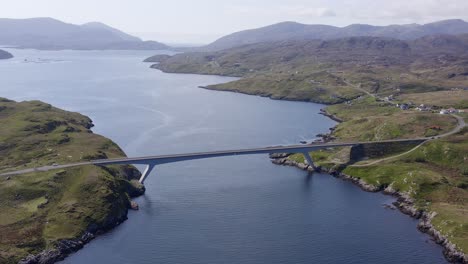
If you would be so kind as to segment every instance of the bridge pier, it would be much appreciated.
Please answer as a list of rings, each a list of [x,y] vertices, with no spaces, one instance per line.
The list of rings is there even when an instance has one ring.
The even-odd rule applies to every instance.
[[[304,152],[302,153],[304,157],[307,162],[308,165],[315,169],[315,166],[313,162],[312,158],[309,153],[310,152]]]
[[[141,176],[139,180],[140,183],[143,184],[145,180],[154,168],[157,165],[155,164],[147,164],[147,166]]]

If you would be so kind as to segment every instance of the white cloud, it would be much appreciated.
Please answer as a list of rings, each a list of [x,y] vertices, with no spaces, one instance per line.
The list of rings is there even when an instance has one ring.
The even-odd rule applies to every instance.
[[[268,8],[257,6],[258,7],[246,6],[231,6],[228,11],[233,14],[242,15],[253,15],[261,17],[266,17],[264,16],[273,17],[286,17],[299,19],[305,17],[329,17],[336,16],[336,13],[331,9],[327,7],[313,7],[305,5],[297,5],[293,6],[287,5],[289,6],[271,6]]]
[[[299,8],[301,9],[291,10],[290,14],[304,17],[331,17],[336,16],[336,13],[332,10],[328,8]]]
[[[400,23],[412,23],[416,22],[421,23],[431,22],[439,20],[455,18],[468,19],[468,1],[464,0],[405,0],[381,1],[362,0],[358,3],[348,3],[346,7],[339,14],[347,21],[365,20],[360,23],[370,22],[377,23],[391,23],[395,24]]]

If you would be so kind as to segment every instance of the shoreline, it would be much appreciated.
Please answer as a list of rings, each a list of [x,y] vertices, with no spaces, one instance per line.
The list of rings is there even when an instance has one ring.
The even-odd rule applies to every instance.
[[[286,101],[295,102],[302,102],[319,104],[326,105],[327,105],[339,104],[343,102],[335,103],[330,103],[321,101],[296,99],[281,97],[276,97],[270,94],[270,95],[265,94],[253,93],[249,93],[241,91],[236,89],[232,90],[215,88],[216,87],[210,87],[211,85],[207,86],[198,86],[198,88],[204,89],[212,91],[228,92],[247,95],[253,96],[257,96],[271,99],[272,100]],[[203,75],[217,76],[224,77],[233,77],[231,76],[218,75],[204,74],[200,74]],[[175,73],[178,74],[186,74],[184,73]],[[167,73],[169,72],[166,72],[162,71],[162,72]]]
[[[417,229],[421,232],[429,235],[434,242],[442,247],[443,251],[442,252],[447,261],[451,263],[468,263],[468,255],[458,250],[454,244],[450,242],[448,238],[435,229],[431,222],[432,218],[436,216],[436,212],[427,212],[416,208],[414,204],[414,200],[405,193],[403,193],[396,191],[390,186],[385,188],[372,185],[367,183],[361,179],[340,172],[336,170],[320,167],[314,167],[288,159],[289,154],[283,154],[270,155],[270,159],[273,164],[284,166],[292,166],[311,173],[316,172],[328,174],[336,178],[351,182],[359,187],[364,191],[375,193],[381,192],[381,193],[395,197],[397,200],[393,204],[400,212],[420,221],[417,226]]]
[[[56,242],[55,248],[51,249],[46,249],[37,254],[27,256],[19,261],[18,264],[51,264],[65,260],[69,256],[84,248],[84,246],[99,236],[111,231],[118,226],[128,220],[128,210],[138,210],[138,205],[131,199],[130,200],[131,206],[125,210],[125,213],[117,217],[110,217],[103,226],[91,226],[81,235],[72,239],[64,239]],[[141,193],[135,194],[131,198],[138,197],[144,194],[144,188]]]

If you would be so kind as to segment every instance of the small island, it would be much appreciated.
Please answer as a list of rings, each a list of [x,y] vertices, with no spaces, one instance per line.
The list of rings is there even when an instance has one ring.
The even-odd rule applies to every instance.
[[[13,55],[10,53],[6,51],[0,49],[0,60],[3,59],[8,59],[13,58]]]
[[[141,173],[132,166],[119,166],[106,167],[88,166],[43,172],[36,172],[22,175],[0,176],[0,263],[51,263],[63,259],[69,254],[80,249],[96,236],[112,228],[126,220],[128,209],[136,206],[130,198],[144,194],[144,188],[137,180]],[[0,159],[0,173],[20,169],[105,158],[125,157],[124,152],[112,141],[102,136],[93,133],[90,129],[93,125],[89,118],[80,114],[61,110],[43,102],[37,101],[17,102],[0,97],[0,155],[6,158]]]

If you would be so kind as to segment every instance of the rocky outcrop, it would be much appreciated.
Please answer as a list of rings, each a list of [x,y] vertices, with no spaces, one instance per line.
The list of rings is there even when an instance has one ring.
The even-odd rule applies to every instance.
[[[97,236],[110,230],[119,225],[127,219],[127,210],[123,210],[116,213],[116,215],[109,215],[102,225],[92,224],[90,225],[85,233],[79,237],[74,239],[69,239],[57,241],[54,245],[54,248],[45,250],[35,255],[30,255],[18,262],[20,264],[51,264],[64,259],[71,254],[83,248],[85,244],[89,243],[93,239]],[[133,203],[129,206],[133,209]]]
[[[77,251],[83,247],[87,243],[92,240],[95,236],[94,234],[87,232],[78,239],[68,240],[62,240],[57,242],[54,249],[50,250],[46,250],[36,255],[31,255],[20,261],[19,264],[51,264],[64,259],[67,256],[72,253]]]
[[[371,184],[366,183],[364,180],[358,178],[339,172],[333,172],[333,174],[332,175],[338,178],[340,178],[344,180],[350,181],[354,183],[359,186],[359,187],[365,191],[370,192],[377,192],[382,190],[382,188]],[[326,170],[321,170],[324,172],[330,173]]]
[[[418,229],[423,232],[429,234],[434,240],[437,243],[444,247],[444,255],[450,262],[455,263],[468,263],[468,256],[464,254],[457,249],[456,245],[450,242],[447,237],[442,234],[437,230],[434,227],[430,221],[437,215],[434,211],[429,213],[423,213],[420,221],[418,225]]]
[[[423,216],[423,211],[418,209],[414,206],[414,200],[411,198],[405,193],[396,192],[391,195],[398,197],[397,201],[393,203],[401,212],[414,218],[419,219]]]
[[[351,181],[365,191],[372,192],[377,192],[382,191],[383,193],[397,197],[397,201],[392,204],[403,213],[417,219],[421,219],[418,225],[418,229],[422,232],[426,233],[432,237],[436,243],[443,247],[443,253],[447,260],[453,263],[457,263],[468,264],[468,256],[466,255],[457,248],[455,244],[451,243],[448,238],[435,229],[431,222],[432,218],[437,214],[434,212],[426,212],[417,208],[414,203],[414,200],[407,194],[396,191],[391,184],[385,187],[372,185],[367,183],[361,179],[342,173],[339,171],[334,169],[319,167],[312,167],[306,164],[294,161],[280,155],[270,155],[272,163],[279,165],[290,166],[294,166],[300,169],[310,171],[315,171],[329,174],[341,179]]]
[[[289,157],[292,154],[288,153],[273,153],[269,155],[270,159],[276,159]]]
[[[139,206],[138,203],[134,202],[136,201],[131,201],[131,209],[134,210],[139,210]]]
[[[324,109],[320,109],[320,110],[319,114],[323,115],[339,123],[343,122],[343,120],[335,115],[329,113]]]

